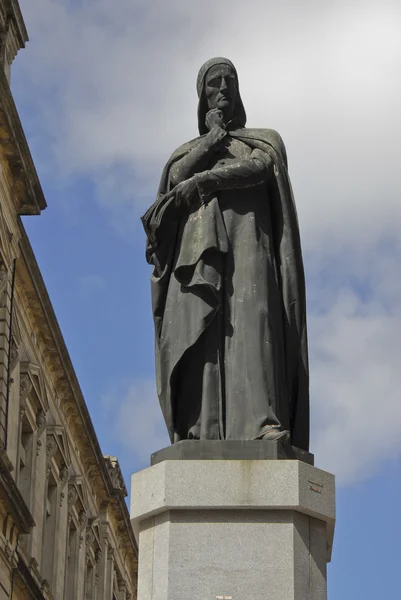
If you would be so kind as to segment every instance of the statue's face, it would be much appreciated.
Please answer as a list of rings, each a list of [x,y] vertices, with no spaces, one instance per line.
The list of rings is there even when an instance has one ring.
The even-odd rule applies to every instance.
[[[234,72],[229,65],[222,64],[216,65],[210,68],[206,75],[205,82],[205,91],[209,109],[218,108],[231,117],[234,110],[238,89],[237,80]]]

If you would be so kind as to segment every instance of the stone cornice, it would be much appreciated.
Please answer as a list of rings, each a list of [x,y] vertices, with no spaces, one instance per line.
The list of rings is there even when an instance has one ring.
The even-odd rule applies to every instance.
[[[12,511],[13,517],[17,523],[21,533],[29,533],[35,525],[35,522],[10,472],[10,463],[4,450],[0,448],[0,483],[1,495],[7,498],[8,501],[8,505]]]
[[[41,186],[21,123],[10,89],[5,73],[0,69],[0,148],[8,162],[13,179],[13,197],[18,215],[36,215],[47,207]]]
[[[12,19],[15,30],[17,37],[19,47],[18,49],[24,48],[25,44],[28,40],[28,35],[23,18],[18,1],[16,0],[2,0],[1,2],[4,13],[6,18]]]
[[[128,493],[123,477],[117,458],[113,456],[104,455],[109,474],[111,478],[113,485],[113,489],[117,492],[121,492],[124,498],[128,495]]]

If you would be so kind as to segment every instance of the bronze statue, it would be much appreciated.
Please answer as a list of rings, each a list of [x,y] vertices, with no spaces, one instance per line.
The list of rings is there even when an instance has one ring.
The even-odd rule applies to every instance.
[[[246,129],[246,112],[240,96],[236,69],[228,59],[214,58],[202,66],[197,79],[199,137],[183,145],[174,152],[164,169],[156,201],[142,218],[147,237],[147,261],[154,266],[151,282],[156,339],[156,362],[158,395],[172,443],[187,439],[282,440],[307,451],[309,446],[309,391],[304,274],[297,218],[288,173],[285,147],[278,133],[269,129]]]

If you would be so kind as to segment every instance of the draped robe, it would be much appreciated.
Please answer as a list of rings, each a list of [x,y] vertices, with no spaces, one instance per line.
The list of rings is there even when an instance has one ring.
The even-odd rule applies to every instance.
[[[297,217],[287,170],[285,148],[279,135],[272,130],[242,128],[230,132],[230,141],[225,152],[215,155],[207,166],[211,172],[231,163],[238,166],[237,181],[233,188],[228,180],[210,194],[205,205],[196,204],[185,213],[168,194],[173,187],[173,166],[201,143],[202,136],[180,147],[172,156],[164,169],[156,201],[142,218],[147,237],[147,261],[155,267],[151,279],[155,335],[157,384],[159,400],[172,443],[184,439],[258,439],[269,426],[290,430],[292,445],[309,450],[309,394],[304,275]],[[240,167],[256,153],[274,166],[268,178],[256,179]]]

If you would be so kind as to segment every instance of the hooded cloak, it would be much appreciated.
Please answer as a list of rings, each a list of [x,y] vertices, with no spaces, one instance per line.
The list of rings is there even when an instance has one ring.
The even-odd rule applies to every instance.
[[[228,294],[227,283],[224,279],[225,267],[232,257],[234,251],[220,203],[220,195],[215,193],[206,206],[194,206],[187,214],[175,206],[174,196],[168,195],[172,188],[170,173],[172,165],[184,157],[200,142],[200,136],[177,149],[170,158],[163,171],[156,201],[142,218],[147,238],[146,260],[155,267],[151,278],[152,304],[155,327],[155,347],[158,396],[172,443],[182,438],[182,434],[177,436],[177,431],[182,429],[182,420],[189,420],[191,397],[180,398],[180,380],[184,378],[188,363],[205,361],[205,339],[209,345],[222,343],[219,331],[219,316],[226,296],[230,294],[230,301],[241,301],[239,290],[234,289]],[[235,115],[238,128],[230,132],[231,138],[268,155],[274,164],[274,173],[264,188],[265,205],[261,204],[259,211],[269,211],[270,228],[269,239],[269,264],[273,264],[274,282],[268,285],[280,300],[274,304],[274,313],[265,317],[272,325],[266,338],[260,342],[277,348],[275,361],[276,365],[263,364],[263,357],[252,355],[252,340],[248,348],[241,348],[242,356],[252,356],[251,369],[258,368],[272,378],[279,379],[281,413],[287,415],[282,426],[290,430],[292,444],[305,450],[309,449],[309,388],[304,274],[297,217],[287,170],[286,152],[279,134],[271,129],[245,129],[246,114],[238,91]],[[218,58],[208,62],[201,68],[197,83],[199,99],[198,116],[201,135],[205,131],[204,120],[208,109],[204,93],[205,74],[213,64],[229,64],[236,74],[234,66],[226,59]],[[252,406],[247,404],[247,398],[241,398],[238,402],[236,419],[241,422],[251,418]],[[258,246],[261,232],[255,229],[253,242],[257,260],[265,260],[264,246]],[[220,389],[213,392],[219,397],[219,418],[224,420],[225,399]],[[259,310],[263,298],[255,297],[255,311]],[[234,328],[247,328],[247,323],[235,322]],[[255,192],[250,188],[246,193],[250,201]],[[202,408],[202,418],[207,419],[206,409]],[[237,437],[248,439],[245,432]],[[260,335],[255,329],[255,339]],[[246,285],[255,285],[251,280]]]
[[[238,74],[234,65],[230,60],[222,57],[217,57],[209,60],[202,66],[199,72],[197,80],[197,92],[199,100],[198,107],[198,127],[200,135],[206,134],[208,130],[205,123],[205,116],[209,109],[207,103],[205,91],[205,78],[207,73],[211,67],[222,64],[229,66],[235,75],[238,84],[239,84]],[[246,113],[240,94],[238,85],[238,90],[234,112],[236,124],[239,127],[245,127],[246,123]]]

